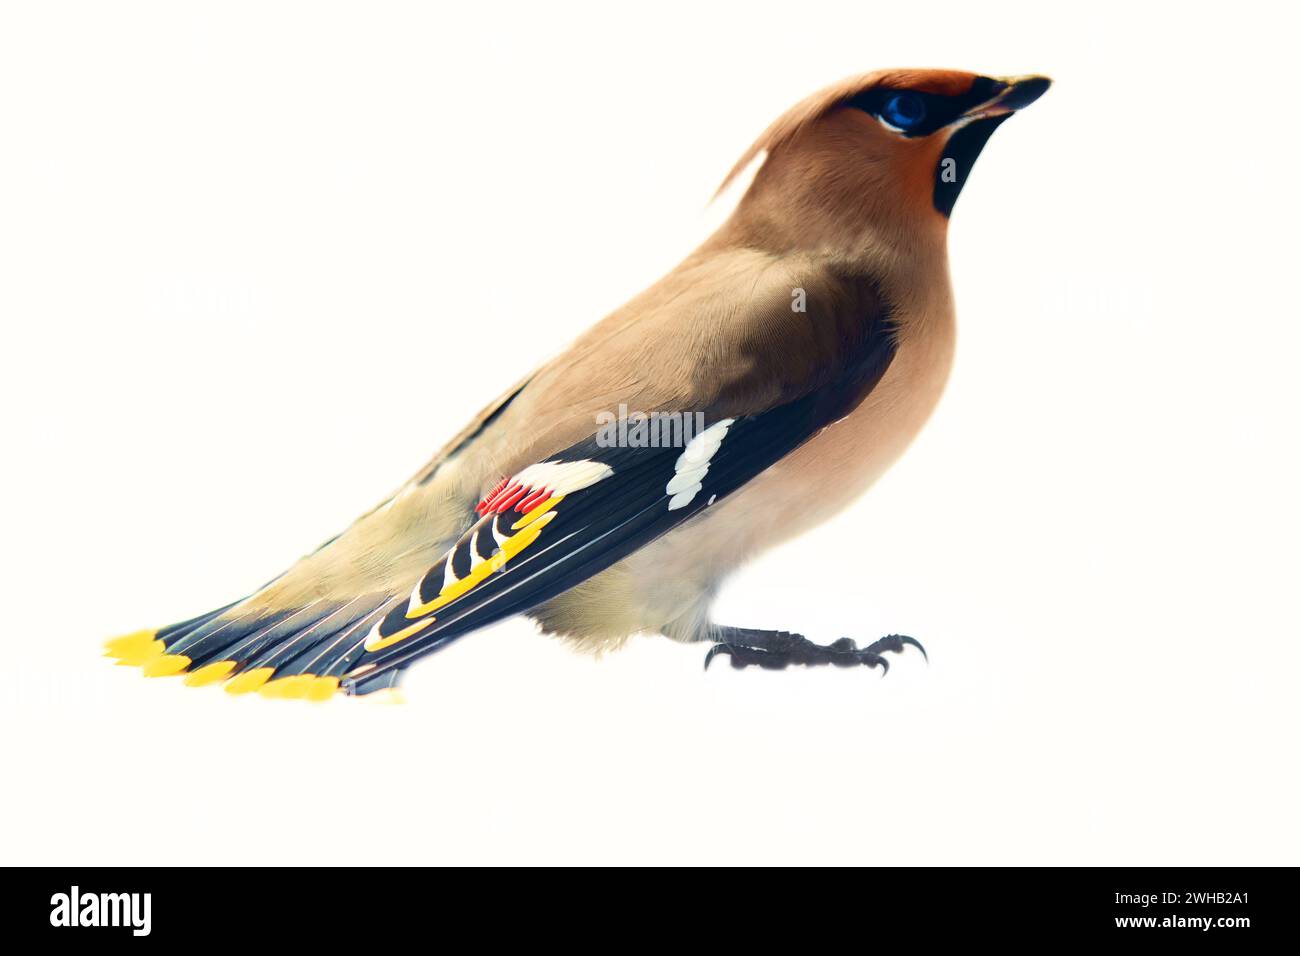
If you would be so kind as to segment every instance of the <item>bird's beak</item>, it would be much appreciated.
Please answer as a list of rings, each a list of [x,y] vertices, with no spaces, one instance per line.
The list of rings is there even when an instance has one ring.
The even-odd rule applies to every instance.
[[[1051,85],[1050,79],[1037,75],[999,79],[1001,86],[994,96],[968,110],[949,125],[951,133],[943,147],[934,187],[933,202],[937,211],[945,217],[949,215],[976,159],[995,129],[1010,116],[1038,99]]]
[[[1000,78],[1000,82],[1006,85],[993,98],[967,111],[959,122],[963,125],[974,120],[995,117],[1007,116],[1030,105],[1043,95],[1052,84],[1050,78],[1038,75]]]

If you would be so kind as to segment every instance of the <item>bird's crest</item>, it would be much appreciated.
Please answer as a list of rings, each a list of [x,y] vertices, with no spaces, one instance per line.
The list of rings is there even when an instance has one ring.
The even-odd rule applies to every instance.
[[[852,77],[825,88],[799,102],[771,124],[738,160],[716,191],[715,198],[724,192],[749,165],[763,152],[770,154],[797,136],[802,130],[841,104],[871,89],[877,88],[911,90],[948,96],[959,96],[969,91],[978,75],[961,71],[925,69],[899,69],[876,71]]]

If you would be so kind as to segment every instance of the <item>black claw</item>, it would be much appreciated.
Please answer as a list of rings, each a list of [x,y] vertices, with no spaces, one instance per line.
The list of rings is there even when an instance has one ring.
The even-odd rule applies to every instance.
[[[887,635],[872,643],[866,650],[877,654],[885,652],[902,653],[904,646],[914,646],[920,651],[928,665],[928,655],[920,642],[906,635]]]
[[[928,654],[922,644],[914,638],[903,636],[899,636],[902,643],[914,646],[922,655],[928,666]]]
[[[888,635],[860,649],[852,638],[843,637],[828,645],[817,645],[800,635],[784,632],[730,630],[739,632],[741,639],[716,642],[709,648],[704,661],[705,671],[718,654],[727,654],[734,669],[743,669],[752,665],[765,669],[783,669],[792,664],[811,666],[831,664],[838,667],[865,666],[882,669],[882,678],[889,673],[890,664],[884,653],[901,653],[908,644],[918,649],[928,664],[928,655],[920,642],[906,635]]]

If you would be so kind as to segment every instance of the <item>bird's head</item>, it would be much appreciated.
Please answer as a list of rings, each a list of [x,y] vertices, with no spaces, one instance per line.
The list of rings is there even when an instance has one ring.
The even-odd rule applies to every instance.
[[[1051,82],[1043,76],[999,78],[948,70],[889,70],[857,77],[822,91],[801,102],[770,126],[730,173],[723,188],[762,155],[763,159],[736,212],[749,237],[774,248],[851,249],[865,241],[894,247],[929,237],[942,239],[951,210],[989,136],[1010,115],[1041,97]]]

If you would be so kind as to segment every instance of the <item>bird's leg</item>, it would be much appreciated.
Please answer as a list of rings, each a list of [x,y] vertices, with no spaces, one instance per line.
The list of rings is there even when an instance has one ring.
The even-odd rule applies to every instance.
[[[880,667],[887,673],[889,665],[883,653],[901,653],[906,645],[914,646],[926,657],[925,649],[913,638],[902,635],[888,635],[861,649],[851,638],[842,638],[828,645],[819,645],[798,634],[789,632],[713,625],[710,629],[709,638],[714,641],[705,658],[706,670],[715,656],[725,654],[729,656],[733,667],[738,669],[753,665],[770,669],[782,669],[792,664]]]

